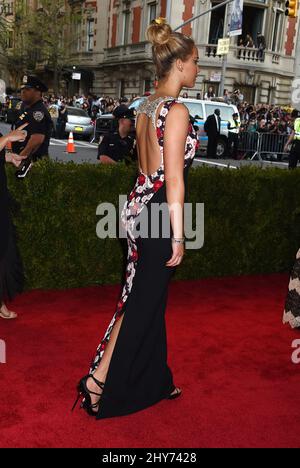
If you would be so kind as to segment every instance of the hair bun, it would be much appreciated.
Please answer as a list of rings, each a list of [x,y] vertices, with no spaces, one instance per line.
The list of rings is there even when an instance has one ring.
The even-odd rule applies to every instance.
[[[172,33],[172,29],[165,19],[160,17],[152,21],[147,30],[147,38],[152,45],[154,46],[158,46],[166,44],[169,40]]]

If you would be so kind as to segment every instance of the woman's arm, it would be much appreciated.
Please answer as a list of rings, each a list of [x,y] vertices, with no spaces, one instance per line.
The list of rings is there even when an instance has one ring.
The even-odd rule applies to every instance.
[[[12,131],[8,134],[0,137],[0,151],[2,151],[6,146],[8,142],[15,142],[19,141],[21,142],[25,140],[27,135],[27,131],[23,129],[29,124],[27,123],[21,126],[16,130]],[[13,154],[14,153],[7,153],[5,156],[7,162],[11,162],[12,163],[18,167],[20,164],[23,158],[22,156]]]
[[[185,105],[177,103],[172,106],[166,118],[166,124],[164,136],[164,162],[165,174],[166,192],[167,200],[170,212],[170,216],[174,239],[182,239],[184,236],[184,204],[185,194],[184,171],[184,162],[185,148],[189,125],[189,112]],[[184,251],[183,245],[173,243],[173,256],[167,264],[169,266],[176,266],[181,262]]]
[[[9,141],[8,135],[4,135],[6,136],[1,136],[0,139],[0,152],[4,149]]]

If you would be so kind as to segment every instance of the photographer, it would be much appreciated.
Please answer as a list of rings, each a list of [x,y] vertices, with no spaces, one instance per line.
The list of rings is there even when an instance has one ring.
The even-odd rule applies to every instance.
[[[115,118],[118,120],[118,130],[111,134],[105,135],[99,146],[97,159],[103,164],[115,164],[124,161],[127,163],[137,159],[136,145],[136,141],[130,134],[135,115],[134,110],[128,108],[127,106],[121,105],[116,108],[113,113]]]
[[[65,133],[66,125],[68,121],[68,113],[65,101],[63,101],[60,106],[58,110],[58,116],[56,126],[56,135],[58,139],[62,139],[65,137]]]

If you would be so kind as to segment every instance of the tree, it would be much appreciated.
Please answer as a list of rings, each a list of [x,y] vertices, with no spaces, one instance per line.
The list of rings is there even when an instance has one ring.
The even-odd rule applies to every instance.
[[[6,51],[10,45],[11,33],[11,24],[7,17],[10,11],[11,4],[7,4],[2,1],[0,3],[0,61],[1,71],[2,71],[1,75],[3,78],[3,73],[7,68],[7,58]]]
[[[11,26],[13,31],[14,45],[12,50],[7,50],[7,57],[9,70],[16,80],[20,80],[21,76],[26,72],[34,73],[43,70],[52,73],[55,93],[59,91],[59,83],[63,69],[70,63],[73,46],[78,40],[78,36],[76,24],[81,24],[81,10],[74,12],[66,0],[40,0],[38,4],[39,6],[35,11],[29,10],[30,6],[28,0],[15,0],[15,18]]]

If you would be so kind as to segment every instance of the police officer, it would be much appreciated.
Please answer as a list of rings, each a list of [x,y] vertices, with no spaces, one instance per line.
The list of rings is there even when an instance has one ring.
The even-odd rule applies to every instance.
[[[239,114],[235,112],[232,116],[232,120],[228,122],[228,141],[229,151],[233,158],[236,159],[237,157],[238,149],[239,135],[240,129]]]
[[[133,160],[137,160],[136,140],[130,135],[132,123],[135,117],[135,110],[123,105],[119,105],[113,112],[114,117],[118,120],[118,130],[112,133],[105,135],[100,144],[98,150],[98,159],[101,163],[108,164],[115,164],[125,160],[126,163],[130,163]]]
[[[297,167],[297,163],[300,159],[300,123],[299,112],[295,109],[294,109],[291,114],[292,121],[294,122],[294,127],[292,132],[285,146],[284,151],[285,153],[288,152],[288,148],[291,143],[292,143],[292,145],[289,156],[289,169],[294,169]]]
[[[23,143],[17,142],[13,144],[12,152],[27,157],[15,175],[19,178],[25,177],[33,162],[44,157],[49,156],[49,146],[53,123],[50,115],[42,100],[42,93],[47,91],[48,89],[37,77],[24,75],[23,82],[21,88],[21,96],[22,102],[18,118],[14,125],[16,129],[28,122],[26,129],[27,133],[27,138]]]

